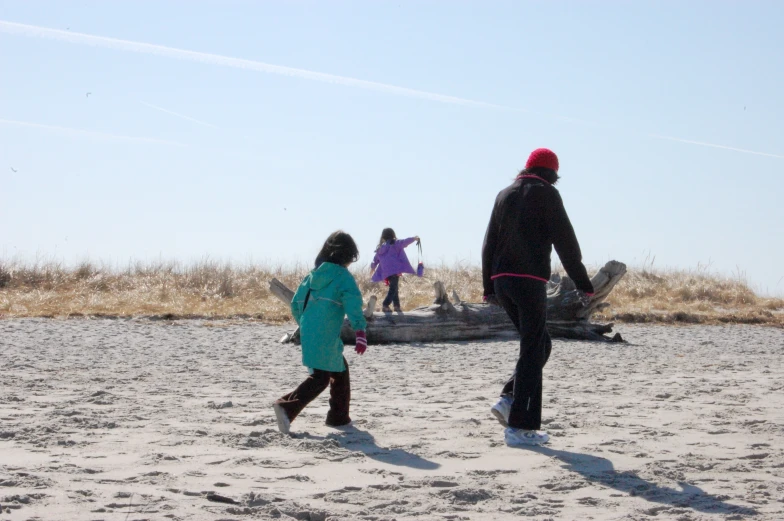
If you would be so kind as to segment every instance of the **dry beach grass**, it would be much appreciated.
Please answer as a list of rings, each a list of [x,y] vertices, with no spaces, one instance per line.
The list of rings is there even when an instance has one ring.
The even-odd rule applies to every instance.
[[[71,267],[52,261],[21,262],[17,261],[0,261],[0,317],[149,316],[175,318],[201,317],[214,318],[238,318],[275,323],[290,321],[289,310],[268,291],[268,282],[273,276],[294,289],[307,271],[307,266],[281,267],[231,264],[205,260],[187,265],[176,262],[132,263],[123,269],[87,262]],[[784,325],[784,300],[757,296],[742,277],[725,277],[713,274],[701,266],[693,270],[655,270],[648,266],[639,269],[632,268],[607,299],[611,306],[598,320],[622,322],[683,323],[740,323]],[[432,282],[442,280],[450,294],[454,289],[465,301],[480,301],[482,292],[480,271],[477,267],[458,264],[427,269],[425,278],[406,277],[401,284],[401,297],[405,310],[429,304],[433,297]],[[366,266],[354,270],[363,295],[384,294],[385,286],[372,283]]]

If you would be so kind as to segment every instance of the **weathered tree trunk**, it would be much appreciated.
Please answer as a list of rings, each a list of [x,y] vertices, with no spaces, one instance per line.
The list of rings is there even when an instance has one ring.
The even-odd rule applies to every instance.
[[[497,338],[515,338],[518,334],[502,307],[486,304],[465,303],[453,290],[451,302],[442,283],[438,280],[434,284],[435,296],[434,304],[402,313],[375,313],[376,297],[372,296],[365,311],[368,322],[367,334],[369,343],[426,342],[458,341]],[[604,301],[617,283],[627,273],[625,264],[611,260],[591,279],[596,293],[587,298],[577,290],[571,278],[554,275],[548,285],[548,329],[552,337],[604,341],[622,341],[619,333],[612,337],[605,336],[612,332],[613,324],[596,324],[589,321],[590,316],[596,311],[609,306]],[[270,291],[289,305],[294,293],[276,279],[271,279]],[[341,333],[344,342],[351,343],[355,342],[354,333],[346,320]],[[281,342],[299,342],[298,330],[282,338]]]

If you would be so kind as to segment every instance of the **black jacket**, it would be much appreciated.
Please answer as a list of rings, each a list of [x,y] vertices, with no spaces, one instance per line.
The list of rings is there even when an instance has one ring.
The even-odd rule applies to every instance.
[[[551,277],[551,254],[553,245],[564,268],[579,289],[587,293],[593,293],[593,287],[583,263],[579,245],[558,190],[543,179],[532,177],[519,178],[497,196],[485,237],[482,254],[482,263],[484,295],[494,294],[492,276],[502,274],[527,275],[547,280]]]

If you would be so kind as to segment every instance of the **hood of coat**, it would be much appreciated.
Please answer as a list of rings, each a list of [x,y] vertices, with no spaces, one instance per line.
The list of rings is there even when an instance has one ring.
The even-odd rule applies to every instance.
[[[386,242],[377,249],[377,253],[383,256],[387,254],[391,250],[392,252],[400,250],[400,246],[401,242],[399,239],[394,242]]]
[[[345,267],[328,262],[323,262],[319,267],[311,272],[311,290],[320,290],[325,288],[331,284],[341,273],[347,270]]]

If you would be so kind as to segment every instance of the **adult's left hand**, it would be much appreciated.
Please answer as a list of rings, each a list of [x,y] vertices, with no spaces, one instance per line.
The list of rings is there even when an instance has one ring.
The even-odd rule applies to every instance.
[[[487,295],[483,296],[483,301],[487,304],[500,307],[500,304],[495,294],[489,294],[491,295]]]

